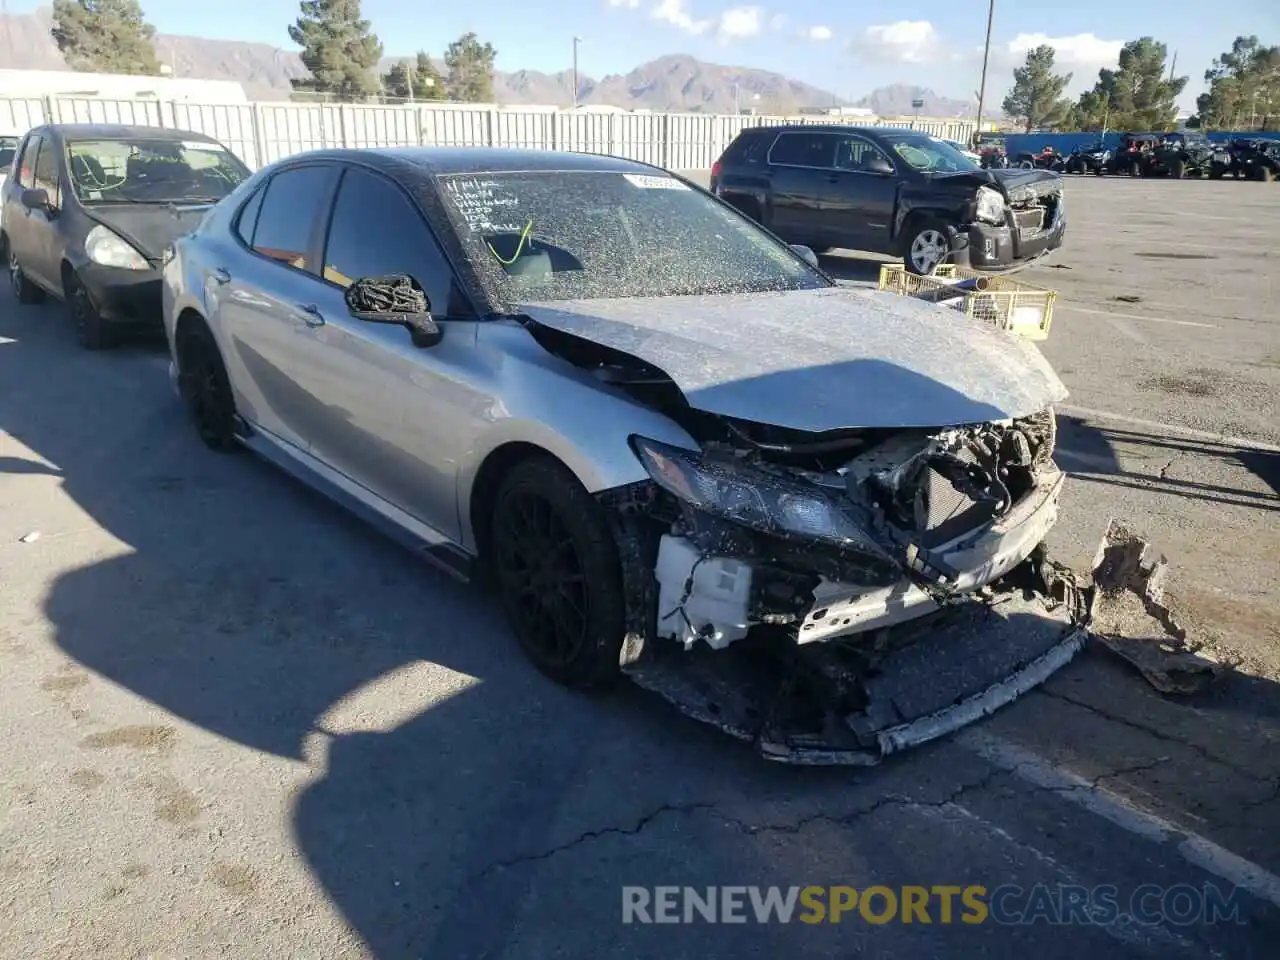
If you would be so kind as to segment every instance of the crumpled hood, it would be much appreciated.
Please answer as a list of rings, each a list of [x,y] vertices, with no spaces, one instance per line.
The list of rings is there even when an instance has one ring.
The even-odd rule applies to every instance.
[[[1066,398],[1066,388],[1034,345],[960,313],[952,308],[871,290],[840,288],[738,295],[603,299],[525,304],[520,309],[536,323],[627,353],[667,373],[693,408],[729,417],[812,432],[849,428],[891,428],[947,426],[1025,416]]]
[[[84,207],[86,215],[108,227],[134,246],[145,256],[151,259],[159,259],[165,248],[179,237],[195,229],[212,204],[139,204],[88,205]]]

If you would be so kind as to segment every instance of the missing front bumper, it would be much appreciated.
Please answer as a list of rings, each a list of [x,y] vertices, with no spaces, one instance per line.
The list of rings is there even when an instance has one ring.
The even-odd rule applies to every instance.
[[[806,646],[745,642],[723,651],[704,649],[650,658],[626,669],[636,684],[663,697],[684,713],[751,744],[768,760],[811,765],[872,765],[894,753],[940,737],[987,716],[1042,683],[1081,651],[1088,633],[1077,624],[1072,606],[1011,584],[987,596],[962,601],[930,617],[853,642]]]

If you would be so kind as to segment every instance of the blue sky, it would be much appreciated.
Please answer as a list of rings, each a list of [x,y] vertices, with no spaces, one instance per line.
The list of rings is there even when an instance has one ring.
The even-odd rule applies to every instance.
[[[773,70],[853,98],[895,81],[919,84],[956,98],[971,94],[978,84],[987,9],[986,0],[960,0],[945,4],[905,1],[889,5],[833,0],[481,0],[442,3],[414,0],[364,0],[363,9],[390,55],[410,54],[423,47],[438,55],[449,41],[470,29],[496,46],[498,69],[564,70],[571,65],[573,35],[581,36],[579,69],[594,77],[625,71],[664,54],[687,53],[708,61]],[[1052,42],[1065,69],[1074,72],[1072,92],[1092,85],[1099,67],[1112,64],[1122,41],[1151,34],[1178,52],[1178,73],[1191,76],[1183,104],[1191,107],[1209,62],[1239,34],[1257,34],[1265,42],[1280,43],[1280,0],[1168,0],[1128,3],[1117,0],[1003,0],[996,8],[988,98],[1002,99],[1010,82],[1010,68],[1030,44]],[[296,0],[141,0],[147,16],[161,32],[258,41],[289,48],[287,28],[299,12]],[[16,12],[25,4],[9,0],[9,9]]]

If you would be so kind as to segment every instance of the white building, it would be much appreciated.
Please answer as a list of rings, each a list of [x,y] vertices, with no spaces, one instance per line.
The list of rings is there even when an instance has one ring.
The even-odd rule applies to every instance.
[[[86,97],[113,99],[141,99],[154,98],[159,100],[227,104],[249,102],[242,85],[236,81],[180,78],[169,76],[144,76],[56,71],[0,69],[0,98],[35,98],[47,96]]]

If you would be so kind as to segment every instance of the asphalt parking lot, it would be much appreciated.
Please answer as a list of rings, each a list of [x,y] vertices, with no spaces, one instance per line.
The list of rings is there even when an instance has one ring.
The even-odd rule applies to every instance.
[[[1238,182],[1071,179],[1067,247],[1023,278],[1061,292],[1052,338],[1043,348],[1073,392],[1062,412],[1059,462],[1072,473],[1052,546],[1061,559],[1087,568],[1108,518],[1117,515],[1150,536],[1175,567],[1170,587],[1174,608],[1214,649],[1242,658],[1241,674],[1190,702],[1161,698],[1136,673],[1092,649],[1039,690],[976,727],[868,771],[773,767],[634,691],[584,699],[545,682],[517,653],[492,605],[479,590],[457,586],[303,488],[249,458],[207,453],[187,425],[166,381],[164,348],[143,343],[100,356],[81,353],[56,306],[20,307],[0,294],[0,958],[1121,957],[1271,957],[1280,931],[1280,386],[1276,222],[1280,187]],[[622,886],[1007,886],[1005,922],[867,922],[855,909],[840,924],[622,924]],[[1124,915],[1146,884],[1145,912],[1126,917],[1095,908],[1051,925],[1053,910],[1019,914],[1037,890],[1112,888]],[[1235,918],[1212,923],[1161,892],[1182,884],[1183,903],[1236,890]],[[823,258],[834,273],[863,280],[875,265],[847,255]]]

